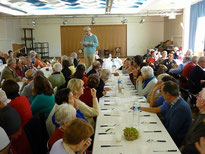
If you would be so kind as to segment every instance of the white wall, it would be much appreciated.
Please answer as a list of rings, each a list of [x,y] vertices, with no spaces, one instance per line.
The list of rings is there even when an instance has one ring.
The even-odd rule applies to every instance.
[[[137,54],[139,54],[143,55],[146,51],[147,48],[152,48],[158,44],[159,42],[164,41],[164,18],[162,17],[146,17],[146,20],[144,24],[139,24],[140,18],[138,17],[130,17],[126,19],[128,19],[127,28],[127,55],[129,56],[133,56]],[[61,26],[64,19],[62,18],[49,18],[47,19],[35,19],[35,20],[37,24],[34,28],[34,34],[35,42],[49,42],[49,46],[50,54],[51,57],[56,56],[60,56],[61,54],[61,47],[60,26]],[[102,25],[109,24],[121,24],[121,22],[122,18],[118,17],[113,17],[111,18],[95,18],[96,24]],[[69,18],[68,20],[67,18],[68,24],[69,25],[89,25],[91,22],[91,18]],[[32,27],[31,23],[33,19],[21,19],[20,24],[21,27],[24,28],[28,27]]]
[[[164,24],[164,31],[165,31],[164,35],[164,39],[166,40],[170,40],[174,41],[174,45],[180,47],[182,47],[183,35],[183,28],[181,27],[181,23],[183,23],[183,15],[179,15],[175,17],[177,18],[175,19],[168,19],[168,17],[165,17]]]
[[[21,37],[20,23],[19,19],[5,18],[7,17],[0,17],[0,51],[7,53],[8,50],[12,50],[12,44],[17,43],[22,43],[21,39],[22,35]]]

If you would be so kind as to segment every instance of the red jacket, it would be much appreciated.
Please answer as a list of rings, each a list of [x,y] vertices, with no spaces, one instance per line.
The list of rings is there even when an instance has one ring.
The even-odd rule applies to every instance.
[[[91,89],[87,87],[85,87],[84,92],[84,94],[80,96],[80,98],[79,99],[90,107],[93,107],[93,98],[91,94]]]
[[[18,96],[20,97],[16,97],[13,101],[12,99],[8,104],[10,106],[15,109],[18,113],[21,119],[21,123],[22,127],[23,128],[26,123],[32,118],[32,113],[29,101],[28,100],[25,96]]]

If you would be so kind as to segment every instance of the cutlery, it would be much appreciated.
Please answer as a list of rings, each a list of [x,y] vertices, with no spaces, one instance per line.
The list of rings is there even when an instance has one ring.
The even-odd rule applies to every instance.
[[[141,124],[157,124],[157,122],[141,122]]]
[[[150,115],[139,115],[142,117],[150,117]]]
[[[104,100],[104,102],[110,102],[110,100]]]
[[[122,147],[124,145],[101,145],[101,147]]]
[[[177,150],[155,150],[152,152],[177,152]]]
[[[100,125],[100,127],[113,127],[117,125],[115,124],[107,124],[103,125]]]
[[[163,132],[160,130],[156,131],[144,131],[144,133],[154,133]]]
[[[107,135],[114,134],[116,133],[111,132],[109,133],[98,133],[98,135]]]
[[[116,115],[112,114],[113,115],[109,114],[104,114],[104,116],[121,116],[117,114]]]
[[[147,142],[151,143],[152,142],[166,142],[166,140],[156,140],[150,139],[145,142]]]

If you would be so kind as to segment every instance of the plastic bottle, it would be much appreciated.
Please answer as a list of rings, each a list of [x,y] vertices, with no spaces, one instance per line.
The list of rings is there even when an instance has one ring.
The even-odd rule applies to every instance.
[[[121,81],[119,77],[118,82],[118,89],[119,93],[122,93],[122,79]]]
[[[41,69],[40,65],[38,65],[37,68],[39,71]]]
[[[109,54],[109,58],[112,59],[112,54]]]
[[[52,60],[52,61],[56,61],[56,60],[55,56]]]
[[[0,66],[3,66],[3,62],[1,58],[0,61]]]

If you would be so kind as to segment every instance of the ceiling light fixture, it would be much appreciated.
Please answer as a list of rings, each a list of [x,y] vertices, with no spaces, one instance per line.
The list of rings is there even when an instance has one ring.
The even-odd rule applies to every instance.
[[[128,18],[127,20],[124,16],[123,19],[121,21],[122,24],[124,24],[128,22]]]
[[[91,24],[94,25],[95,23],[94,17],[92,17]]]
[[[35,20],[32,20],[32,26],[36,26],[37,25]]]
[[[67,25],[68,21],[66,20],[64,20],[63,23],[63,25]]]
[[[140,17],[142,18],[140,19],[139,24],[143,24],[145,22],[145,18],[144,17]]]
[[[26,15],[27,13],[27,12],[17,9],[13,7],[8,6],[1,3],[0,4],[0,12],[13,15]]]

